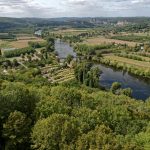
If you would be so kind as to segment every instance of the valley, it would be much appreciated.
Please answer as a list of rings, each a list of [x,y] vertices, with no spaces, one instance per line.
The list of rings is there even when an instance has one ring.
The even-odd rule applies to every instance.
[[[149,41],[150,37],[150,21],[149,17],[103,18],[76,18],[53,18],[49,19],[33,18],[0,18],[0,117],[0,149],[6,150],[149,150],[150,146],[150,140],[149,136],[150,126],[150,45]]]

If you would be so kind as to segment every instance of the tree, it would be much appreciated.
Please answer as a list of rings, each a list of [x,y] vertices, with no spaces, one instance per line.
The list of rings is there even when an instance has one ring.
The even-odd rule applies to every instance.
[[[27,54],[27,56],[26,56],[28,61],[31,62],[32,58],[31,55]]]
[[[66,146],[68,146],[75,142],[77,138],[80,133],[78,125],[78,123],[75,118],[70,118],[70,117],[66,115],[62,115],[54,114],[49,117],[45,119],[39,120],[35,125],[33,129],[32,138],[33,145],[32,146],[33,149],[44,150],[54,150],[58,149],[65,150],[66,148]]]
[[[127,89],[123,89],[122,88],[121,93],[129,97],[132,97],[132,89],[130,88],[125,88]]]
[[[79,91],[73,88],[67,88],[59,86],[57,87],[53,87],[51,90],[52,97],[53,97],[58,100],[62,101],[68,105],[68,106],[73,107],[79,107],[81,104],[81,95]]]
[[[62,101],[58,100],[56,100],[56,99],[52,97],[47,97],[49,98],[46,98],[40,101],[37,105],[36,110],[37,118],[46,118],[55,113],[60,114],[69,114],[71,110],[71,107],[66,106],[66,103]]]
[[[55,49],[54,44],[55,46],[55,39],[50,37],[48,39],[47,37],[47,42],[46,51],[49,52],[53,52]]]
[[[87,134],[82,135],[78,140],[76,144],[77,149],[80,150],[94,149],[111,150],[109,149],[114,150],[119,149],[119,144],[116,139],[116,135],[112,132],[112,130],[104,125],[100,125],[102,126],[96,127],[96,129],[92,131]]]
[[[9,60],[5,60],[7,61],[3,62],[2,66],[3,64],[3,67],[7,68],[12,66],[11,61]]]
[[[66,59],[66,61],[69,65],[72,60],[73,60],[73,56],[72,55],[68,55]]]
[[[5,149],[12,150],[23,149],[25,150],[29,145],[30,131],[31,121],[25,114],[18,111],[16,111],[11,113],[10,113],[9,117],[3,125],[3,136],[5,139]]]
[[[99,83],[100,69],[97,67],[92,67],[92,64],[90,63],[80,63],[82,64],[77,64],[77,66],[75,68],[75,76],[77,80],[81,83],[91,87],[95,87],[95,88],[99,87]]]
[[[101,124],[102,122],[100,118],[99,112],[96,110],[94,110],[84,107],[80,108],[73,109],[72,113],[72,117],[73,115],[77,120],[78,118],[80,125],[79,125],[80,127],[81,132],[82,130],[82,134],[84,133],[88,133],[89,131],[94,130],[96,126]]]
[[[39,98],[37,94],[37,93],[34,92],[29,90],[24,84],[18,83],[5,83],[2,88],[4,90],[0,90],[0,118],[6,119],[9,115],[10,113],[15,111],[16,110],[26,114],[28,116],[32,116],[35,108],[36,102],[37,102]]]
[[[145,133],[144,131],[139,133],[139,134],[136,135],[135,140],[137,144],[138,145],[142,147],[143,149],[148,150],[150,149],[150,123],[147,127]]]
[[[0,47],[0,56],[2,56],[2,51]]]
[[[15,58],[12,63],[14,67],[17,67],[19,65],[17,60]]]
[[[121,84],[117,82],[114,82],[111,87],[112,94],[113,92],[114,94],[118,91],[117,90],[121,88]]]
[[[90,71],[89,73],[88,71],[88,76],[87,83],[88,81],[87,85],[89,85],[91,87],[96,87],[94,88],[99,87],[99,82],[100,78],[99,80],[100,76],[100,70],[97,66],[96,68],[92,68]]]

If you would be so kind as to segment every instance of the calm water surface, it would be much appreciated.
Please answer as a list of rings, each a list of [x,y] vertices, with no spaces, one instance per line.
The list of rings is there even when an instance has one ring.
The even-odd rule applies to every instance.
[[[102,65],[98,65],[102,71],[102,73],[100,77],[100,84],[107,88],[110,88],[113,82],[119,82],[121,83],[123,88],[130,88],[134,91],[133,92],[132,96],[137,99],[139,99],[146,100],[149,96],[150,98],[150,79],[149,81],[147,80],[142,80],[138,78],[128,74],[127,72],[117,71],[113,70],[112,68],[106,67]]]
[[[74,52],[72,47],[67,43],[60,41],[62,40],[57,39],[55,42],[55,49],[58,54],[59,58],[65,59],[69,54],[75,57],[76,57],[76,53]]]

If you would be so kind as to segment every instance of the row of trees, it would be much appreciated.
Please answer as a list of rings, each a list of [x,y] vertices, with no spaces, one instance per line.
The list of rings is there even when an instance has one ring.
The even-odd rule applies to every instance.
[[[79,56],[82,55],[95,55],[97,50],[101,50],[100,51],[112,48],[114,47],[114,44],[110,44],[98,45],[93,45],[93,46],[85,44],[76,44],[74,47],[74,49]]]
[[[146,57],[150,58],[150,53],[142,52],[138,52],[140,53],[136,53],[137,55]]]
[[[145,59],[139,56],[131,54],[127,54],[123,53],[124,54],[120,53],[117,53],[119,54],[114,54],[117,56],[131,59],[141,61],[147,61]]]
[[[92,67],[94,66],[90,63],[82,62],[84,63],[77,64],[75,68],[75,76],[77,80],[81,83],[91,87],[99,87],[100,70],[98,67]]]
[[[34,51],[36,50],[30,47],[28,47],[26,48],[18,49],[14,50],[10,50],[4,51],[3,55],[4,53],[4,57],[8,58],[20,56],[22,54],[28,54],[36,52]]]
[[[114,39],[127,41],[140,42],[149,42],[150,38],[149,36],[145,36],[131,35],[125,35],[123,36],[113,36],[110,38]]]
[[[33,48],[41,48],[46,46],[46,42],[39,42],[41,43],[37,42],[30,41],[29,43],[28,41],[28,45]]]
[[[51,37],[48,37],[47,40],[46,51],[49,52],[53,52],[55,49],[55,39]]]
[[[82,42],[82,40],[79,35],[73,35],[71,36],[65,36],[61,38],[63,40],[70,43],[75,43]]]
[[[16,38],[16,36],[11,33],[7,33],[9,34],[0,34],[0,39],[5,40],[15,40]]]
[[[10,68],[14,68],[18,66],[19,66],[19,64],[17,60],[16,59],[12,60],[14,61],[6,60],[2,63],[2,67],[4,67],[6,69]]]

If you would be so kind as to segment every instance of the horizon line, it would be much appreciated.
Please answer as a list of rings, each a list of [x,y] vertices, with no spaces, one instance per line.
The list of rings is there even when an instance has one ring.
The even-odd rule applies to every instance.
[[[79,17],[64,17],[66,16],[62,17],[8,17],[10,16],[6,17],[0,16],[0,18],[8,18],[23,19],[55,19],[59,18],[57,19],[62,18],[150,18],[150,16],[106,16],[108,17],[102,16],[97,17],[99,16],[97,16],[93,17],[95,16],[91,17],[87,16],[88,17],[81,17],[83,16]]]

